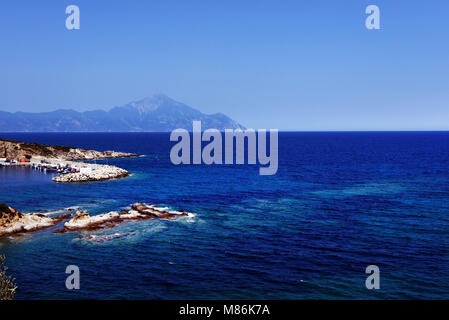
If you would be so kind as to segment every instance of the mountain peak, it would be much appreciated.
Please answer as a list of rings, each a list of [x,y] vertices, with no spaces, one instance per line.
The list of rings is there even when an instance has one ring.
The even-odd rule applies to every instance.
[[[164,105],[169,104],[174,105],[172,104],[183,105],[164,94],[158,93],[159,94],[154,94],[144,98],[140,100],[134,101],[122,107],[130,107],[137,110],[140,114],[155,111],[160,107]]]
[[[108,111],[98,110],[82,112],[71,110],[60,110],[42,113],[14,113],[2,112],[0,119],[0,132],[18,131],[37,132],[123,132],[129,131],[166,132],[179,128],[192,129],[192,121],[202,121],[203,129],[213,128],[219,130],[245,128],[237,122],[222,114],[208,115],[183,103],[174,100],[163,94],[155,94],[142,99],[134,101],[122,106],[115,107]]]

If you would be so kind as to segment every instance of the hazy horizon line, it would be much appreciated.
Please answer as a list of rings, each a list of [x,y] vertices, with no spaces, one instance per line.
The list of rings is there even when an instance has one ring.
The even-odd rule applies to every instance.
[[[278,130],[279,133],[445,133],[449,133],[449,129],[439,130],[374,130],[285,130],[271,129],[274,130]],[[116,133],[158,133],[162,134],[171,133],[171,131],[29,131],[1,132],[0,130],[0,135],[5,134],[65,134],[78,133],[82,134],[99,133],[111,134]],[[190,133],[194,131],[186,130]],[[226,132],[222,130],[218,130],[221,132]],[[229,130],[235,130],[234,128]],[[253,129],[255,128],[248,128]],[[243,130],[244,131],[248,129]]]

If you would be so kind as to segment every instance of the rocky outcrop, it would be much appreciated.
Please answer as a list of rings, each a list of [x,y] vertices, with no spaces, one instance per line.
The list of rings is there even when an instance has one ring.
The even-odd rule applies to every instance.
[[[154,218],[171,220],[182,216],[193,217],[194,213],[189,213],[182,211],[167,211],[166,208],[161,208],[156,206],[143,203],[136,203],[131,206],[131,210],[122,210],[118,212],[113,211],[106,214],[91,216],[85,211],[78,211],[72,219],[64,224],[64,227],[68,230],[72,231],[81,230],[92,230],[112,227],[126,220],[141,220]],[[57,230],[57,233],[62,233],[65,231]]]
[[[64,220],[71,219],[63,224],[64,228],[53,231],[53,233],[64,233],[68,231],[78,231],[85,230],[89,231],[113,227],[118,224],[128,220],[162,219],[171,220],[182,216],[193,217],[195,214],[182,211],[168,211],[166,207],[158,207],[154,205],[142,203],[136,203],[132,205],[130,210],[122,210],[119,212],[113,211],[108,213],[91,216],[87,211],[77,211],[73,217],[70,213],[60,215],[54,218],[45,216],[41,214],[23,214],[16,210],[4,204],[0,204],[0,236],[10,235],[18,233],[29,232],[54,226]]]
[[[55,225],[58,221],[57,219],[53,219],[40,214],[23,214],[16,210],[4,204],[0,204],[0,237],[3,236],[19,233],[35,231]]]
[[[73,161],[86,160],[109,159],[116,158],[137,157],[137,154],[120,152],[112,151],[106,151],[102,152],[93,150],[89,150],[76,148],[72,148],[68,153],[64,155],[64,159]]]
[[[123,178],[129,176],[130,174],[129,172],[123,169],[114,166],[104,165],[96,165],[95,167],[91,167],[92,171],[88,172],[80,172],[64,174],[61,175],[52,179],[54,182],[73,183],[85,182],[102,181]]]
[[[172,219],[176,218],[180,216],[187,216],[190,214],[189,213],[182,211],[167,211],[168,208],[160,208],[154,205],[150,205],[143,203],[136,203],[131,206],[132,211],[130,209],[129,213],[137,212],[137,213],[151,217],[163,219]]]
[[[89,229],[102,225],[108,222],[111,222],[120,218],[120,214],[117,212],[110,212],[106,214],[102,214],[93,216],[90,216],[86,211],[80,212],[82,211],[77,211],[74,217],[69,221],[64,224],[65,228],[72,231],[76,230]]]

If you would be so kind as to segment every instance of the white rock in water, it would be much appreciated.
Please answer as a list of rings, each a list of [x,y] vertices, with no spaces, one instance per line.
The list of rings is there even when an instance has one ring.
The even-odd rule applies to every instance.
[[[149,218],[149,216],[144,214],[142,214],[135,210],[129,210],[128,213],[124,213],[120,214],[120,218],[123,219],[136,219]]]
[[[94,165],[88,164],[93,170],[89,172],[82,172],[64,174],[57,177],[53,178],[53,181],[58,182],[79,182],[100,181],[121,178],[125,177],[130,175],[128,171],[114,166],[104,165]]]
[[[36,214],[23,214],[14,209],[10,207],[7,207],[6,211],[0,211],[0,236],[9,235],[22,232],[28,232],[37,230],[49,227],[55,225],[55,220],[51,218]]]
[[[120,218],[120,214],[114,211],[106,214],[101,214],[93,216],[90,216],[86,211],[82,212],[78,211],[74,218],[64,224],[64,227],[70,230],[84,229],[102,224],[109,221],[113,221]]]

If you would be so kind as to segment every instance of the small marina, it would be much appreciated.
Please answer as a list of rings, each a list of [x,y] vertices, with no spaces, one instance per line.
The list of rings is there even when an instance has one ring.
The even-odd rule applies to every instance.
[[[44,158],[38,156],[31,159],[25,159],[28,161],[22,161],[13,159],[8,161],[0,162],[0,166],[7,167],[25,167],[47,173],[56,173],[60,175],[53,178],[53,182],[63,182],[67,183],[74,182],[84,182],[101,181],[122,178],[130,175],[129,171],[110,165],[103,165],[73,161],[69,161],[60,159]]]
[[[53,178],[53,182],[63,182],[67,183],[74,182],[80,182],[101,181],[126,177],[130,175],[129,171],[110,165],[101,165],[94,163],[86,163],[82,161],[114,158],[133,157],[138,156],[135,154],[111,151],[102,151],[91,150],[62,146],[52,146],[33,143],[25,143],[16,141],[0,139],[0,150],[3,149],[3,155],[0,159],[0,167],[22,166],[48,173],[56,173],[60,175]]]
[[[3,157],[0,161],[0,167],[27,167],[36,170],[48,173],[55,173],[64,174],[90,171],[93,169],[86,166],[80,164],[76,165],[70,164],[66,162],[59,162],[55,163],[44,159],[40,160],[40,162],[36,161],[19,161],[15,159],[7,160]]]

